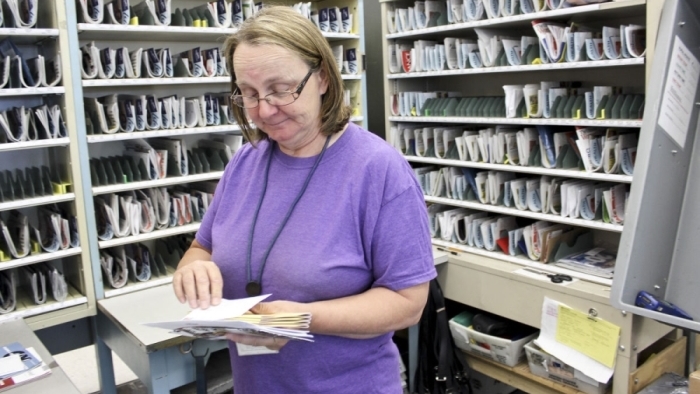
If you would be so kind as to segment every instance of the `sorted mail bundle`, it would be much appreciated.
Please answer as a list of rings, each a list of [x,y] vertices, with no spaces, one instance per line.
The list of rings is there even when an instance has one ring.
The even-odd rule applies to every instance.
[[[600,119],[641,119],[644,111],[645,99],[644,94],[624,93],[622,89],[609,86],[596,86],[592,88],[578,87],[571,87],[576,83],[542,82],[538,84],[516,85],[509,85],[503,86],[507,108],[505,117],[512,118],[541,118]]]
[[[124,155],[90,159],[90,165],[91,177],[93,186],[101,186],[162,179],[169,177],[177,177],[212,172],[222,171],[237,149],[240,148],[241,136],[223,136],[218,139],[198,141],[200,146],[188,150],[184,140],[176,139],[152,139],[147,142],[143,140],[133,140],[126,144]]]
[[[523,226],[512,216],[499,215],[463,208],[456,208],[441,204],[433,204],[428,207],[431,234],[434,238],[492,252],[501,252],[510,256],[524,256],[530,260],[545,263],[551,263],[568,269],[606,278],[612,278],[615,264],[615,254],[594,247],[593,234],[590,230],[544,221],[539,221]]]
[[[0,315],[10,313],[16,309],[18,296],[17,290],[23,277],[27,284],[25,288],[31,292],[30,297],[35,305],[40,305],[44,304],[48,301],[50,292],[52,300],[58,302],[62,302],[68,297],[68,286],[63,273],[57,268],[49,263],[43,262],[15,269],[0,271]]]
[[[386,17],[389,34],[400,33],[453,24],[470,23],[486,19],[510,18],[517,15],[537,13],[564,8],[605,2],[611,0],[522,0],[502,1],[480,0],[427,0],[425,1],[415,1],[412,7],[402,8],[393,8],[388,10]]]
[[[591,128],[576,128],[576,131],[558,131],[548,126],[538,126],[534,128],[520,128],[512,126],[501,126],[476,130],[468,129],[458,126],[427,126],[397,123],[390,130],[392,144],[405,156],[431,157],[472,162],[562,169],[585,170],[589,172],[599,172],[632,175],[636,157],[637,133],[624,130]]]
[[[2,232],[2,238],[0,238],[0,262],[21,258],[42,253],[51,253],[79,246],[79,241],[77,227],[77,220],[75,216],[71,216],[57,207],[43,207],[38,210],[36,217],[39,226],[30,223],[29,217],[19,211],[13,210],[0,217],[0,228]]]
[[[9,28],[32,28],[36,27],[39,13],[39,0],[4,0],[1,8],[0,9],[0,27]]]
[[[262,6],[262,2],[255,3],[254,0],[216,0],[188,9],[172,8],[172,0],[144,0],[133,6],[129,6],[129,0],[112,0],[105,4],[105,0],[79,0],[80,9],[78,14],[81,22],[93,24],[139,25],[158,26],[175,26],[225,28],[237,27],[245,20],[253,16]],[[321,31],[331,33],[351,33],[353,28],[353,19],[350,7],[313,9],[311,1],[293,4],[292,8],[313,22]]]
[[[7,143],[33,141],[47,139],[63,138],[67,136],[66,126],[62,116],[61,108],[57,105],[48,105],[44,104],[33,108],[21,107],[13,107],[0,112],[0,143]]]
[[[102,250],[100,254],[100,259],[103,275],[110,286],[115,289],[121,288],[130,283],[137,283],[149,281],[153,278],[164,278],[172,275],[185,252],[194,239],[192,234],[185,234],[155,240],[154,254],[151,248],[141,243],[133,244]]]
[[[5,88],[29,88],[54,87],[58,85],[61,81],[62,76],[60,60],[58,54],[49,61],[42,55],[37,55],[29,59],[8,37],[0,42],[0,89]]]
[[[194,97],[179,97],[175,95],[158,98],[152,95],[120,95],[114,94],[101,97],[85,98],[87,134],[105,134],[126,133],[155,130],[166,130],[236,124],[232,111],[233,105],[228,94],[215,93],[217,94],[206,94]]]
[[[628,185],[570,179],[553,178],[548,176],[521,178],[516,178],[516,173],[496,171],[478,171],[468,168],[426,166],[414,169],[425,196],[440,197],[463,201],[477,201],[481,204],[497,205],[524,211],[538,212],[576,219],[600,221],[620,225],[624,223],[624,208],[629,194]]]
[[[104,276],[111,287],[117,289],[125,286],[130,280],[135,283],[144,282],[149,280],[153,277],[165,277],[174,272],[172,268],[168,269],[160,256],[152,254],[149,248],[145,245],[139,243],[137,244],[130,244],[100,251],[100,262]]]
[[[95,202],[98,226],[98,238],[102,241],[147,233],[171,227],[181,226],[191,223],[201,221],[212,201],[215,184],[204,183],[186,188],[181,187],[167,188],[156,188],[132,191],[95,197]]]
[[[82,58],[81,71],[83,80],[96,79],[115,79],[193,77],[213,77],[230,75],[225,60],[219,48],[203,49],[196,47],[174,55],[169,48],[138,48],[132,51],[125,47],[113,48],[108,47],[99,49],[93,41],[81,47]]]
[[[645,99],[643,94],[623,93],[621,89],[607,86],[583,87],[572,87],[581,84],[572,82],[542,82],[538,84],[516,85],[503,85],[505,96],[477,97],[462,97],[460,92],[421,92],[409,91],[396,93],[391,96],[391,111],[393,116],[416,117],[428,116],[447,117],[473,117],[535,118],[558,119],[637,120],[641,119],[644,111]]]
[[[498,67],[508,67],[566,62],[575,62],[625,59],[645,57],[645,27],[635,25],[623,25],[619,28],[605,27],[599,30],[579,26],[573,23],[566,25],[557,22],[533,21],[534,34],[527,36],[520,36],[506,30],[474,28],[477,35],[477,40],[469,38],[447,37],[439,41],[429,40],[418,40],[411,43],[401,41],[389,43],[389,72],[394,73],[430,72]]]

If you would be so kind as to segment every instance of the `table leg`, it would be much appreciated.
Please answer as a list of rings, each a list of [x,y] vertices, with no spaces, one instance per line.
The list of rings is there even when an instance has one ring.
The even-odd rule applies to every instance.
[[[112,355],[111,350],[99,336],[97,336],[95,342],[95,347],[97,359],[98,371],[100,386],[101,394],[116,394],[116,386]]]

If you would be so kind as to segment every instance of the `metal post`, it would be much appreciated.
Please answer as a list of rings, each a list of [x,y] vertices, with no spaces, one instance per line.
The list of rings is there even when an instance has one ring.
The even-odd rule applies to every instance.
[[[686,344],[686,357],[685,376],[690,377],[690,374],[696,370],[695,344],[696,342],[696,333],[688,329],[684,329],[683,332],[687,339]]]

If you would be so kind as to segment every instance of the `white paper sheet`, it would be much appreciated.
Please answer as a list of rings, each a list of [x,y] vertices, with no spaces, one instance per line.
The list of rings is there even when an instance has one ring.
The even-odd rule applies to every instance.
[[[221,320],[239,316],[250,310],[250,309],[270,296],[270,294],[254,297],[232,300],[223,299],[219,305],[211,306],[206,309],[202,309],[198,308],[193,310],[182,319],[184,320],[193,320],[208,321]]]
[[[693,110],[700,72],[700,63],[680,38],[676,36],[671,57],[662,100],[658,123],[680,147],[684,148]]]

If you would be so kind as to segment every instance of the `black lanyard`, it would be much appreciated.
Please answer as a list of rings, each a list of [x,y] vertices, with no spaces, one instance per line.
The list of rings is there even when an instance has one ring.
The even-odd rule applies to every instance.
[[[297,204],[305,192],[312,176],[316,170],[328,146],[331,136],[328,136],[322,150],[317,158],[304,183],[299,193],[292,204],[283,221],[273,238],[271,243],[263,255],[262,261],[257,280],[253,280],[252,275],[252,267],[251,260],[253,239],[258,216],[265,196],[268,183],[268,179],[275,142],[270,140],[270,150],[265,170],[263,191],[254,214],[247,252],[247,282],[245,290],[249,297],[257,296],[262,293],[262,275],[269,255],[275,243],[286,224]]]

